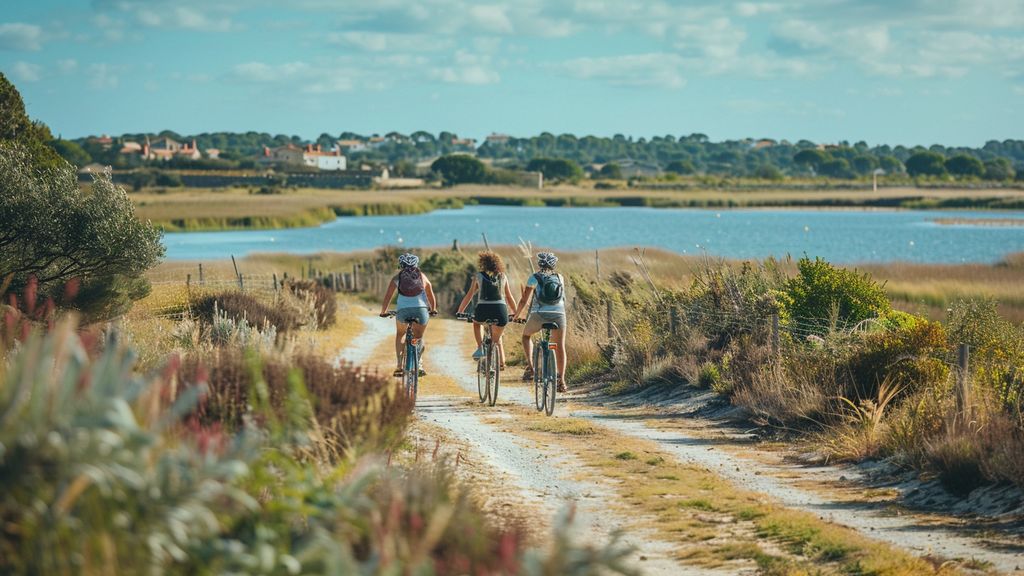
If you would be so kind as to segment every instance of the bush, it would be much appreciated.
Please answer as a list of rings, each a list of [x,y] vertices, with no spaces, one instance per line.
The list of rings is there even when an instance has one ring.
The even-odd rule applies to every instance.
[[[312,280],[290,280],[285,283],[286,289],[302,303],[304,308],[308,310],[316,328],[321,329],[329,327],[336,323],[337,309],[337,301],[333,292],[320,284]]]
[[[971,377],[974,388],[984,396],[989,396],[1002,408],[1019,417],[1024,413],[1024,329],[1000,317],[994,299],[979,300],[962,300],[954,302],[947,316],[948,338],[951,346],[966,344],[970,346]]]
[[[703,389],[716,389],[721,385],[722,377],[717,365],[711,362],[706,362],[700,366],[697,381],[697,386]]]
[[[868,274],[835,267],[821,258],[811,259],[805,256],[798,263],[798,275],[786,282],[786,289],[788,314],[792,323],[810,333],[824,335],[834,328],[849,328],[866,319],[886,316],[890,312],[891,306],[882,286],[870,278]]]
[[[471,183],[484,183],[487,178],[487,168],[483,163],[474,157],[462,154],[454,154],[441,157],[434,161],[431,167],[432,171],[440,174],[446,185],[453,185]]]
[[[941,324],[919,319],[903,328],[867,334],[857,346],[848,364],[852,379],[852,389],[846,390],[846,397],[855,400],[872,400],[877,397],[880,385],[885,382],[901,391],[900,397],[919,389],[941,385],[949,377],[949,368],[944,359],[948,350],[946,333]]]
[[[218,313],[223,317],[238,322],[243,320],[259,330],[266,326],[273,326],[277,332],[282,333],[298,328],[301,322],[295,312],[284,307],[265,304],[252,295],[235,291],[230,291],[203,297],[192,304],[192,311],[198,318],[212,326],[218,318]]]
[[[161,259],[164,253],[159,230],[137,219],[132,203],[123,189],[115,186],[106,174],[97,174],[91,187],[85,192],[79,185],[76,171],[64,161],[54,168],[36,169],[31,158],[24,150],[4,150],[0,155],[0,249],[0,269],[3,275],[12,275],[9,290],[17,295],[23,293],[31,277],[37,278],[40,295],[58,300],[72,279],[80,286],[79,298],[65,305],[83,312],[89,320],[104,320],[124,312],[132,301],[144,296],[150,288],[143,274]]]

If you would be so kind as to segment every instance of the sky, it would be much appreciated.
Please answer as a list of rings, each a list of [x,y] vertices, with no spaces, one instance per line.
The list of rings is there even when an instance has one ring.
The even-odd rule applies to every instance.
[[[18,85],[31,116],[66,138],[105,133],[249,131],[294,134],[307,138],[350,131],[363,134],[447,130],[478,139],[494,131],[522,137],[543,132],[634,136],[706,134],[713,140],[752,138],[904,144],[979,146],[991,139],[1024,138],[1024,0],[689,0],[0,0],[0,70]]]

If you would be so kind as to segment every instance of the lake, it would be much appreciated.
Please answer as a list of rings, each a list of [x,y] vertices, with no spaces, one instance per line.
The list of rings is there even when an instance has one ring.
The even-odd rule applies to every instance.
[[[809,254],[840,263],[903,261],[938,263],[995,262],[1008,253],[1024,251],[1024,226],[940,225],[932,221],[937,218],[973,219],[982,218],[1024,218],[1021,212],[839,210],[732,209],[728,210],[682,209],[470,206],[459,210],[442,210],[420,215],[341,218],[318,227],[276,230],[168,233],[164,239],[169,260],[207,260],[265,252],[307,253],[369,249],[387,245],[430,247],[451,245],[453,238],[465,244],[481,242],[481,232],[486,232],[491,244],[516,244],[521,237],[537,246],[568,250],[642,246],[662,248],[684,254],[708,254],[736,259]]]

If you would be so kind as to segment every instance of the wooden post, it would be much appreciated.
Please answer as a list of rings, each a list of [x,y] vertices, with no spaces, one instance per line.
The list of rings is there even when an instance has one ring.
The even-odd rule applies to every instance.
[[[333,292],[337,293],[338,291],[338,274],[332,272],[331,275],[331,282],[332,286],[331,287]]]
[[[199,277],[199,282],[201,286],[204,285],[204,276],[202,263],[198,263]]]
[[[773,312],[771,319],[771,343],[773,355],[778,356],[780,352],[780,321],[778,312]]]
[[[272,277],[273,281],[273,291],[276,292],[278,291],[278,281],[277,274],[273,273]]]
[[[460,252],[459,244],[458,239],[453,239],[452,251],[455,252]]]
[[[595,278],[599,281],[601,276],[600,263],[599,251],[595,249]]]
[[[485,248],[485,250],[490,251],[489,244],[485,233],[481,233],[483,240]]]
[[[613,305],[610,299],[606,303],[606,321],[607,335],[610,340],[613,336]]]
[[[964,415],[965,419],[969,419],[972,411],[971,385],[969,375],[969,360],[970,348],[968,344],[960,344],[958,348],[958,391],[957,400],[959,413]]]
[[[240,290],[244,292],[244,279],[243,275],[240,274],[238,278]]]
[[[360,292],[359,277],[359,268],[358,264],[353,264],[352,274],[353,282],[353,291]]]
[[[191,279],[191,273],[187,274],[186,283],[186,287],[188,291],[190,291]]]
[[[236,276],[239,284],[240,290],[244,290],[244,288],[242,276],[239,272],[235,258],[232,254],[231,258]]]
[[[674,305],[670,310],[670,333],[673,337],[677,336],[678,332],[679,318],[679,313],[677,308]]]

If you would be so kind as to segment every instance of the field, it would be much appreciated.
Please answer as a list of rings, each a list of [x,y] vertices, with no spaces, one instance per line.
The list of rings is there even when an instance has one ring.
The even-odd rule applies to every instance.
[[[803,189],[763,188],[744,190],[711,189],[663,190],[624,189],[599,190],[592,187],[558,186],[540,190],[495,186],[459,186],[450,189],[363,190],[283,189],[280,194],[255,194],[244,188],[208,189],[169,189],[147,190],[131,194],[139,217],[150,220],[168,230],[212,230],[250,228],[280,228],[317,225],[338,216],[421,213],[444,207],[459,207],[468,203],[538,206],[542,205],[688,207],[781,207],[842,208],[871,207],[1020,209],[1024,206],[1024,191],[1015,189],[945,189],[885,188],[878,191],[846,189]]]

